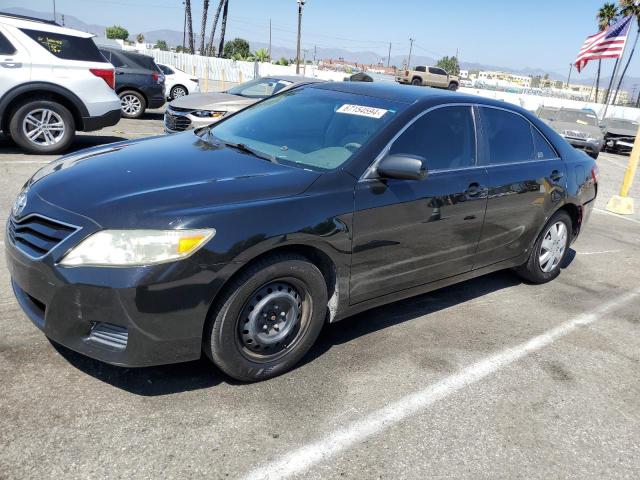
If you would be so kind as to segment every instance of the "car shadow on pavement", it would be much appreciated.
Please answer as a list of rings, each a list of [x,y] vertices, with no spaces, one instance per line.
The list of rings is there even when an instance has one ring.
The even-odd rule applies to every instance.
[[[75,139],[69,148],[63,152],[56,154],[57,157],[75,152],[87,148],[121,141],[128,140],[128,138],[124,137],[109,135],[91,135],[79,134]],[[25,152],[9,138],[3,135],[0,135],[0,154],[10,154],[19,155],[19,154],[30,155]]]
[[[463,303],[488,294],[524,283],[513,271],[505,270],[440,289],[426,294],[413,297],[369,310],[334,324],[326,325],[314,346],[296,368],[299,368],[323,355],[333,347],[386,328]],[[52,345],[72,366],[97,379],[121,389],[140,396],[157,396],[209,388],[224,383],[238,386],[242,383],[228,377],[213,366],[204,356],[197,361],[153,367],[129,368],[113,366],[84,356],[51,341]],[[569,265],[576,255],[574,250],[570,249],[564,263],[563,268]]]

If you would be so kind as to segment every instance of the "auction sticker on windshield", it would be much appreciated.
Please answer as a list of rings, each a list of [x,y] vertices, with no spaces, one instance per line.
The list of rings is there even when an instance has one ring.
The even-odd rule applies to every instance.
[[[362,116],[379,119],[389,110],[372,107],[358,105],[348,104],[343,104],[337,111],[338,113],[342,113]]]

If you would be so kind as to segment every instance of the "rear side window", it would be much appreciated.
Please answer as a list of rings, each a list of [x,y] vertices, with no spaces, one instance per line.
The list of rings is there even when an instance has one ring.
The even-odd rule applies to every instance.
[[[21,31],[31,38],[48,51],[57,57],[61,59],[81,61],[104,62],[105,60],[91,38],[83,38],[74,36],[29,29],[21,29]]]
[[[500,109],[481,107],[481,111],[483,131],[489,152],[489,164],[503,164],[530,161],[534,159],[534,147],[531,124],[519,115]]]
[[[415,71],[424,72],[426,72],[426,68],[423,66],[417,66],[416,68],[415,66]]]
[[[535,127],[531,126],[533,136],[535,151],[535,159],[540,160],[544,160],[558,158],[558,155],[553,148],[546,139]]]
[[[7,38],[0,31],[0,54],[5,55],[9,55],[13,54],[17,51],[16,50]]]
[[[166,66],[162,65],[158,65],[158,66],[165,75],[171,75],[175,73],[172,69]]]
[[[474,123],[470,106],[451,106],[437,109],[425,114],[408,127],[394,143],[390,150],[390,154],[409,154],[422,156],[426,159],[428,170],[440,170],[457,169],[475,165],[475,134]]]
[[[118,55],[119,54],[111,52],[111,63],[115,66],[113,67],[121,68],[126,67],[128,66],[126,57]]]

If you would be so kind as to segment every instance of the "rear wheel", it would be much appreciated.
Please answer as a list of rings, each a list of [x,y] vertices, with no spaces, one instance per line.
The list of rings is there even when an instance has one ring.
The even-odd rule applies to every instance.
[[[523,278],[533,283],[539,284],[549,282],[559,275],[562,263],[566,256],[569,246],[569,242],[572,235],[572,222],[570,216],[564,211],[559,211],[554,214],[545,226],[537,239],[526,263],[514,270]]]
[[[290,254],[274,256],[258,262],[247,269],[230,285],[210,315],[203,340],[205,353],[224,373],[240,381],[255,381],[267,379],[284,373],[297,364],[313,345],[324,323],[327,304],[327,290],[324,278],[318,268],[302,256]]]
[[[422,81],[421,79],[416,77],[417,78],[413,78],[411,82],[412,85],[418,86],[422,85]]]
[[[176,85],[171,89],[170,94],[170,99],[172,100],[176,98],[188,95],[188,91],[187,91],[186,87],[185,87],[181,85]]]
[[[122,117],[133,119],[138,118],[142,116],[146,109],[146,102],[143,96],[138,92],[130,90],[126,90],[119,93],[119,97],[121,101],[121,107]]]
[[[46,100],[35,100],[24,104],[16,109],[12,116],[9,127],[10,134],[16,143],[26,151],[37,154],[51,154],[63,151],[70,145],[75,136],[75,124],[72,113],[65,107],[57,102]]]
[[[458,88],[458,84],[454,82],[451,82],[449,85],[448,89],[451,91],[456,91]]]

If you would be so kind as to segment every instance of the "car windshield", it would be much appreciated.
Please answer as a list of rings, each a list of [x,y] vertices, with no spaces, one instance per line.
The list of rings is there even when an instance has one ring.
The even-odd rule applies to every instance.
[[[573,123],[580,125],[585,125],[598,126],[598,120],[596,115],[591,113],[581,111],[565,110],[561,110],[556,113],[556,119],[562,122]]]
[[[555,110],[542,108],[538,111],[538,115],[537,116],[542,119],[549,120],[553,120],[558,117],[557,116],[558,110]]]
[[[271,78],[259,78],[236,86],[226,91],[226,93],[251,98],[266,98],[291,85],[293,83],[286,80]]]
[[[322,171],[338,168],[371,139],[385,125],[407,106],[403,103],[372,97],[316,88],[300,88],[265,100],[211,127],[210,133],[221,142],[249,148],[278,163],[291,164]]]

